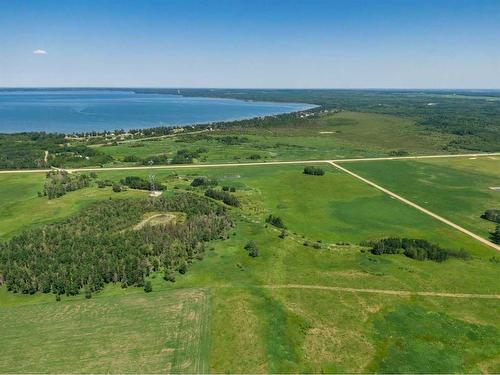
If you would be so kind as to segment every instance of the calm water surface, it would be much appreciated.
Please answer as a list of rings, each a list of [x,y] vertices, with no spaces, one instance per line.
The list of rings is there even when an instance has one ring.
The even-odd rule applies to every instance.
[[[297,103],[252,102],[228,99],[194,98],[171,95],[149,94],[138,94],[128,91],[83,90],[79,91],[40,91],[0,91],[0,132],[7,133],[30,131],[62,132],[67,133],[100,130],[108,130],[183,125],[232,120],[279,114],[312,108],[312,105]]]

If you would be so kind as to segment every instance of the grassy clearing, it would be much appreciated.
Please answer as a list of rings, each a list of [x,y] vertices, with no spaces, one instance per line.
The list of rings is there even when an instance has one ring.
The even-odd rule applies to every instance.
[[[206,371],[206,345],[208,301],[204,290],[188,290],[168,293],[156,293],[65,302],[1,308],[2,330],[0,372],[96,373],[167,372],[197,373]]]
[[[0,218],[0,239],[7,239],[25,228],[64,218],[98,200],[114,197],[126,197],[144,195],[144,193],[130,190],[120,194],[114,194],[108,189],[99,189],[95,187],[86,188],[79,191],[71,192],[57,199],[49,200],[45,197],[38,197],[37,192],[42,190],[45,175],[41,173],[25,173],[21,174],[0,174],[0,210],[2,214]]]
[[[394,161],[359,163],[345,163],[345,167],[371,180],[436,213],[486,238],[496,225],[480,217],[486,209],[500,208],[500,193],[489,188],[500,185],[500,157],[478,158],[442,159],[411,161]]]

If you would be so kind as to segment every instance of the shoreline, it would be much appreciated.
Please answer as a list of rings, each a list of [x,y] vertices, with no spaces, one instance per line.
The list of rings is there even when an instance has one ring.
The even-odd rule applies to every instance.
[[[170,123],[153,123],[145,125],[123,126],[118,125],[105,129],[94,129],[73,131],[43,130],[39,130],[35,129],[31,130],[9,131],[0,130],[0,134],[5,135],[11,135],[31,133],[63,134],[70,137],[80,134],[98,136],[104,136],[114,134],[117,130],[129,134],[132,130],[134,134],[138,134],[141,130],[168,129],[176,130],[178,132],[232,123],[241,121],[245,121],[293,114],[297,113],[310,111],[322,107],[319,105],[310,103],[292,102],[284,102],[230,98],[220,97],[192,96],[172,93],[150,92],[146,92],[135,89],[111,89],[103,88],[95,89],[73,88],[60,89],[56,88],[50,89],[20,89],[14,88],[10,89],[4,88],[0,90],[0,98],[2,93],[16,92],[24,94],[31,92],[38,94],[45,92],[52,93],[61,92],[70,94],[77,92],[117,92],[130,93],[134,95],[161,96],[176,97],[195,100],[232,102],[243,103],[249,103],[259,105],[274,105],[282,107],[288,105],[296,107],[301,106],[300,108],[292,108],[288,111],[277,111],[269,114],[245,116],[236,116],[225,118],[220,120]]]

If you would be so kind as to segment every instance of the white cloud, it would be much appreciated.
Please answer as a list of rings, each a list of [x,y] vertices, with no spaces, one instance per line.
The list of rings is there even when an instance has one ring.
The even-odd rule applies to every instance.
[[[38,55],[46,55],[47,53],[47,51],[42,49],[37,49],[33,51],[33,54]]]

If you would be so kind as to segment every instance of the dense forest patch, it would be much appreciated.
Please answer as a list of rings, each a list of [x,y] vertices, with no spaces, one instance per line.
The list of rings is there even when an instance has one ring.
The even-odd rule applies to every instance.
[[[174,195],[168,198],[108,200],[94,204],[80,213],[62,222],[27,231],[0,246],[0,282],[6,284],[10,291],[31,294],[37,292],[74,295],[79,293],[81,289],[92,292],[102,289],[107,282],[120,283],[124,286],[143,286],[145,278],[152,271],[164,270],[168,275],[175,271],[186,272],[189,263],[203,253],[205,242],[221,237],[228,228],[232,226],[232,222],[223,207],[203,197],[185,193]],[[133,226],[138,224],[147,212],[183,212],[187,220],[172,221],[164,224],[146,225],[135,231]]]

